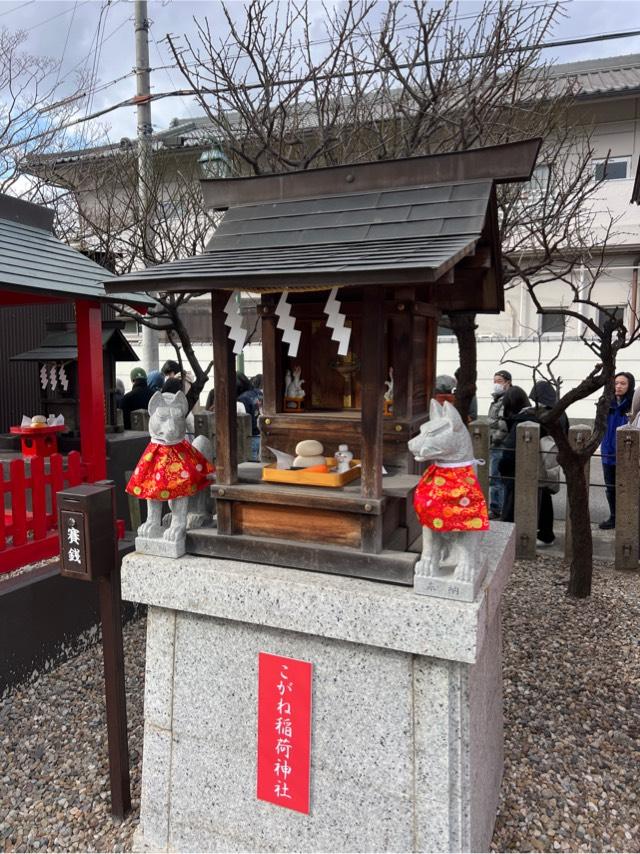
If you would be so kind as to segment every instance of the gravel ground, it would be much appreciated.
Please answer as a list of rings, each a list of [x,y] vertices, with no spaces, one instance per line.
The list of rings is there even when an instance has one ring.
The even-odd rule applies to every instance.
[[[569,601],[563,593],[567,570],[558,558],[540,557],[534,562],[520,562],[503,599],[505,722],[505,776],[492,848],[496,851],[640,851],[640,576],[615,572],[609,565],[596,565],[591,599]]]
[[[96,645],[31,684],[17,690],[0,703],[0,845],[4,851],[130,851],[132,835],[138,820],[142,745],[145,636],[146,620],[139,619],[124,627],[127,701],[133,811],[123,823],[110,816],[108,767],[101,644]]]
[[[562,584],[567,572],[558,558],[542,557],[535,562],[518,564],[504,598],[505,774],[492,851],[640,851],[640,640],[640,577],[616,573],[605,564],[596,568],[593,598],[577,602],[565,599]],[[0,702],[0,841],[5,851],[128,851],[138,819],[142,741],[145,620],[139,620],[124,628],[132,781],[133,813],[121,824],[109,815],[109,791],[100,646],[92,648]]]

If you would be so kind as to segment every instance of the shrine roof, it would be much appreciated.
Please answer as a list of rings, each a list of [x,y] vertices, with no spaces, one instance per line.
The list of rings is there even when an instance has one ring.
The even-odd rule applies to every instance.
[[[465,256],[472,255],[480,238],[496,240],[497,222],[492,188],[497,181],[524,180],[531,174],[539,146],[539,140],[467,152],[371,163],[256,178],[207,181],[202,184],[206,203],[215,208],[227,209],[204,254],[130,273],[106,284],[107,291],[114,294],[120,286],[134,290],[199,291],[239,288],[256,291],[329,287],[339,285],[389,284],[436,281]]]
[[[59,297],[72,299],[87,298],[102,300],[114,300],[105,291],[103,283],[110,278],[115,280],[116,276],[81,252],[58,239],[52,232],[53,212],[45,207],[28,203],[0,194],[0,291],[22,292],[51,297]],[[134,294],[122,294],[117,300],[148,305],[150,300]]]
[[[10,357],[10,361],[35,361],[39,362],[77,360],[78,356],[78,349],[75,327],[49,331],[40,345],[33,349]],[[102,328],[102,342],[103,350],[108,349],[117,361],[139,361],[138,357],[119,328],[108,327],[108,320]]]

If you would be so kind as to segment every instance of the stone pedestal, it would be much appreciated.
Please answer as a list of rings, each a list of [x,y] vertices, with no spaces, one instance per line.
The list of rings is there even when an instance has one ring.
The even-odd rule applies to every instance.
[[[149,604],[141,823],[135,840],[138,851],[487,851],[492,836],[503,765],[500,598],[513,563],[514,543],[511,525],[496,523],[484,541],[489,570],[476,600],[468,603],[415,594],[411,588],[270,566],[190,556],[170,560],[135,554],[125,558],[122,576],[123,597]],[[259,651],[302,659],[314,663],[310,815],[304,815],[256,800],[257,663]]]

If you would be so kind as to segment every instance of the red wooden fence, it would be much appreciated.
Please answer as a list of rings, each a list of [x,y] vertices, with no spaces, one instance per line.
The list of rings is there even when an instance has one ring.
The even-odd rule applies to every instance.
[[[57,555],[59,551],[57,520],[56,493],[68,486],[76,486],[85,479],[80,453],[73,451],[68,454],[66,468],[63,467],[63,455],[55,454],[48,458],[49,472],[45,472],[45,459],[37,457],[30,458],[30,476],[25,474],[25,460],[15,459],[9,463],[9,478],[5,479],[5,468],[0,464],[0,573],[6,573],[30,563]]]

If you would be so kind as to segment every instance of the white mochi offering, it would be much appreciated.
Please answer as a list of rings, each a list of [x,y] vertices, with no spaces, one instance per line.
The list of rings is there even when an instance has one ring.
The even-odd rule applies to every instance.
[[[310,456],[323,456],[324,452],[323,446],[319,441],[308,439],[299,442],[296,446],[295,451],[296,455],[305,457]]]
[[[297,444],[295,450],[297,455],[293,462],[293,468],[304,468],[312,466],[324,465],[326,462],[324,455],[324,449],[322,444],[315,440],[303,440]]]

